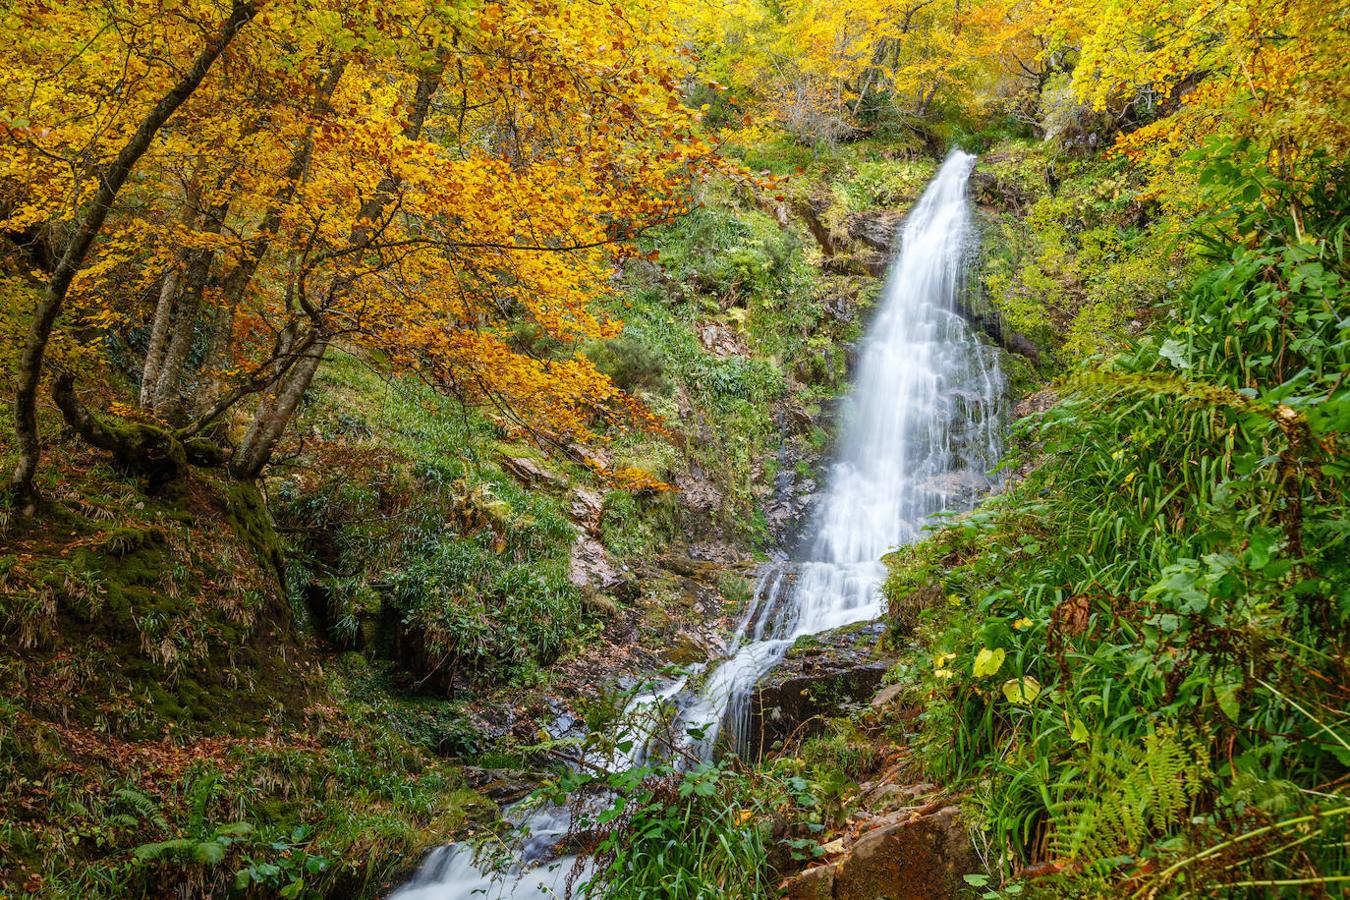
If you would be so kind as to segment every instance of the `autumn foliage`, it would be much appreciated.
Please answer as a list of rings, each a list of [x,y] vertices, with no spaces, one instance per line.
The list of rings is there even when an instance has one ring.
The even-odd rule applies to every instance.
[[[56,327],[28,335],[28,359],[97,383],[111,341],[139,386],[140,418],[165,426],[174,441],[208,435],[232,448],[235,472],[252,478],[265,466],[327,350],[336,344],[382,367],[415,374],[469,402],[497,404],[525,432],[562,446],[592,440],[605,425],[653,425],[651,416],[574,350],[582,341],[614,337],[622,326],[597,311],[617,259],[628,253],[635,235],[688,209],[692,179],[721,163],[679,97],[686,64],[664,5],[646,0],[580,4],[551,0],[518,4],[409,2],[359,4],[298,0],[235,5],[245,24],[225,33],[232,10],[209,0],[172,4],[148,0],[117,5],[21,2],[5,14],[17,39],[0,48],[0,117],[5,137],[0,173],[0,228],[22,254],[23,265],[7,268],[7,295],[46,281]],[[69,287],[52,293],[61,260],[98,205],[94,190],[133,156],[85,253],[75,253]],[[540,359],[521,349],[512,334],[528,324],[560,342],[564,351]],[[30,324],[21,298],[6,309],[7,344],[22,346]],[[198,84],[183,89],[184,71],[217,51]],[[151,121],[175,90],[184,94],[166,121]]]

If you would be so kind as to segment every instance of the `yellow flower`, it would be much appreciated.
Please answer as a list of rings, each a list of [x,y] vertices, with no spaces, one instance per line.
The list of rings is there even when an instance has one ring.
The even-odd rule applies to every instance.
[[[939,678],[945,680],[951,679],[955,674],[951,669],[945,668],[940,668],[935,670],[934,675]]]
[[[1021,617],[1013,623],[1013,627],[1017,630],[1025,630],[1032,627],[1034,624],[1033,620],[1028,617]]]
[[[936,668],[940,668],[946,665],[946,663],[955,658],[956,654],[954,653],[940,653],[935,656],[933,661]]]

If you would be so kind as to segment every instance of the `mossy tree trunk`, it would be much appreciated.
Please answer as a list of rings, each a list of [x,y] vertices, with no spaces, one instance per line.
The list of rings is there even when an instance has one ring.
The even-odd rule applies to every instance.
[[[17,364],[14,417],[17,457],[10,484],[20,514],[33,515],[36,511],[35,477],[40,459],[40,439],[37,423],[37,399],[47,346],[71,285],[129,175],[173,113],[196,91],[221,53],[257,10],[250,0],[235,0],[230,14],[175,85],[153,107],[107,169],[100,174],[98,187],[67,241],[36,310]]]

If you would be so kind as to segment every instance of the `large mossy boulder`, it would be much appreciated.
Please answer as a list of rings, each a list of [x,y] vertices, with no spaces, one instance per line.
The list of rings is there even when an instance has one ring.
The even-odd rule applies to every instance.
[[[881,638],[886,628],[883,622],[866,622],[798,639],[781,664],[760,683],[751,700],[748,746],[741,749],[748,759],[755,759],[793,740],[812,736],[822,731],[826,719],[846,714],[851,707],[869,702],[891,663],[881,650]]]

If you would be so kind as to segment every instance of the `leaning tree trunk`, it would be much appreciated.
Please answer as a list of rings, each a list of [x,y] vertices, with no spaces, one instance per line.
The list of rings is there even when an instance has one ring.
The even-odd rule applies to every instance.
[[[331,339],[322,317],[322,310],[311,308],[301,297],[301,303],[310,315],[313,341],[290,369],[271,402],[262,400],[231,468],[238,478],[256,479],[270,460],[275,447],[297,409],[321,362]],[[401,181],[390,176],[381,180],[373,196],[362,205],[348,239],[348,247],[358,249],[368,246],[373,237],[374,227],[398,188]],[[430,109],[431,101],[440,83],[448,55],[443,51],[437,53],[436,64],[424,71],[418,78],[411,113],[402,134],[411,141],[420,135]],[[343,294],[351,288],[351,278],[337,275],[339,280],[330,286],[329,297]]]
[[[315,375],[329,343],[327,336],[314,341],[289,371],[271,402],[262,403],[231,467],[233,474],[242,479],[256,479],[270,460],[273,450],[298,408]]]
[[[208,350],[202,366],[203,382],[196,395],[196,411],[200,415],[211,409],[220,398],[223,391],[220,372],[228,366],[233,347],[234,329],[238,309],[281,223],[286,205],[290,203],[307,172],[313,155],[315,124],[311,121],[298,148],[293,155],[284,177],[284,187],[277,193],[263,218],[247,251],[222,280],[221,301],[211,325]],[[317,87],[313,111],[314,120],[320,120],[331,111],[331,99],[346,68],[346,59],[334,60],[328,73]]]
[[[37,398],[46,348],[72,282],[79,271],[114,202],[131,171],[150,146],[154,138],[175,111],[195,92],[220,54],[257,10],[250,0],[235,0],[229,17],[172,89],[151,109],[99,181],[96,192],[65,247],[35,313],[17,367],[14,406],[15,435],[18,455],[10,486],[20,512],[30,516],[36,512],[34,481],[40,457],[40,440],[37,423]]]

